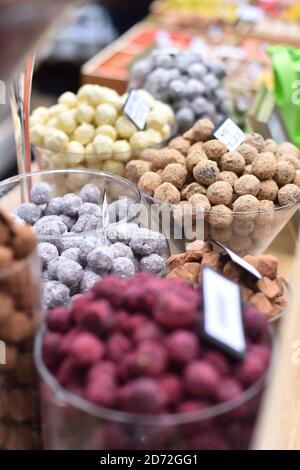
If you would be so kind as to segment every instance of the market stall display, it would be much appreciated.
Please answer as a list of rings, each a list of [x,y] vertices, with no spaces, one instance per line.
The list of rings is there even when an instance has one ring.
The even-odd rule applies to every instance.
[[[47,317],[47,331],[41,330],[36,343],[36,359],[42,382],[42,404],[46,426],[51,424],[51,433],[45,435],[47,449],[125,449],[129,450],[158,449],[245,449],[249,446],[271,353],[271,347],[266,320],[261,313],[252,307],[244,308],[245,329],[248,343],[245,358],[236,361],[202,338],[202,297],[182,281],[161,279],[148,273],[140,273],[128,280],[110,276],[96,284],[92,290],[75,301],[71,309],[53,309]]]
[[[28,118],[33,58],[29,57],[24,73],[15,78],[12,94],[20,174],[0,183],[0,450],[147,450],[152,451],[243,450],[253,448],[294,448],[298,446],[299,383],[296,366],[299,362],[297,275],[290,276],[299,225],[300,189],[299,102],[299,51],[289,45],[299,46],[299,7],[296,1],[268,0],[239,1],[235,0],[156,0],[151,7],[151,14],[82,67],[82,87],[75,93],[67,90],[52,107],[38,106]],[[32,39],[50,21],[58,7],[55,0],[33,33]],[[273,355],[279,330],[284,342],[275,361]],[[33,151],[39,171],[31,170],[29,130]],[[278,250],[277,237],[283,228],[284,250]],[[4,78],[13,68],[12,60],[5,60]],[[271,375],[271,392],[265,397],[265,388]],[[253,103],[253,92],[259,91]]]
[[[123,176],[125,165],[133,156],[138,156],[141,150],[152,147],[157,148],[164,144],[171,137],[174,118],[172,109],[165,104],[154,99],[150,94],[143,90],[136,91],[149,108],[148,119],[144,129],[139,129],[123,110],[128,95],[120,96],[115,90],[95,85],[88,84],[81,87],[76,95],[70,92],[66,92],[58,99],[58,103],[50,108],[40,107],[34,110],[30,118],[30,137],[40,169],[73,168],[88,168],[108,171]]]

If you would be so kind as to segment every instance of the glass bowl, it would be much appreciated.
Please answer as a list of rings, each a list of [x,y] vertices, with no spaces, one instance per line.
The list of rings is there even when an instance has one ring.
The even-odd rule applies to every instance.
[[[137,222],[139,219],[141,200],[141,195],[138,189],[128,180],[110,173],[93,170],[86,170],[67,169],[63,170],[59,170],[39,171],[13,177],[6,180],[0,183],[0,206],[7,211],[12,212],[16,210],[23,202],[30,202],[30,189],[36,184],[40,182],[47,182],[52,188],[52,197],[62,196],[70,192],[79,193],[82,187],[86,184],[92,183],[100,189],[102,199],[101,203],[102,205],[105,192],[109,204],[121,198],[129,198],[135,202],[136,206],[136,210],[131,212],[117,222],[124,223],[133,222]],[[68,233],[61,236],[63,238],[71,235]]]
[[[210,211],[193,211],[185,209],[185,205],[178,204],[174,205],[158,201],[148,194],[142,193],[144,204],[144,225],[150,224],[166,236],[174,247],[174,252],[180,252],[185,251],[185,244],[197,240],[207,240],[211,239],[222,243],[240,256],[251,255],[262,254],[300,207],[300,202],[260,212],[233,212],[229,215],[221,212],[212,215]]]
[[[141,415],[129,413],[98,407],[75,395],[63,388],[45,366],[42,359],[42,341],[46,330],[43,326],[36,337],[35,346],[35,361],[40,379],[40,392],[42,413],[44,445],[47,450],[193,450],[246,449],[250,447],[263,392],[270,369],[256,383],[246,390],[236,399],[191,413],[156,415]],[[266,341],[270,342],[273,335],[272,331]]]
[[[0,294],[1,298],[0,309],[1,322],[0,341],[0,449],[9,450],[31,450],[40,448],[41,442],[39,430],[39,419],[37,393],[37,378],[35,372],[33,356],[33,345],[35,333],[40,323],[41,311],[40,280],[40,268],[36,250],[25,259],[15,263],[12,268],[0,270]],[[4,312],[8,305],[6,301],[7,295],[13,302],[8,318]],[[13,323],[13,315],[16,321],[16,315],[19,315],[18,322]],[[3,300],[2,293],[5,297]]]

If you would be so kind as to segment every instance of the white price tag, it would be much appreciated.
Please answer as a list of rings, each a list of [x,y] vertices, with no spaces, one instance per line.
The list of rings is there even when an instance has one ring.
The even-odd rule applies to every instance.
[[[139,96],[138,91],[132,90],[129,94],[123,108],[123,111],[126,115],[136,126],[141,131],[145,129],[147,120],[148,119],[148,115],[150,111],[150,106]]]
[[[241,267],[249,273],[251,274],[258,279],[262,279],[262,275],[249,263],[239,256],[234,252],[221,243],[215,240],[211,241],[222,248],[234,263]]]
[[[240,289],[238,285],[211,269],[207,267],[203,269],[203,278],[202,282],[204,309],[204,337],[209,341],[216,344],[219,348],[230,354],[236,358],[242,359],[246,351],[246,343],[243,320],[241,297]]]
[[[214,131],[214,136],[223,143],[225,144],[229,151],[234,151],[243,143],[245,139],[245,135],[243,131],[229,118]]]

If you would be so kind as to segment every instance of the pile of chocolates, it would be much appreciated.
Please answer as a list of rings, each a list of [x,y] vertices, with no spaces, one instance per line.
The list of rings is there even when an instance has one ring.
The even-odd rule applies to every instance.
[[[260,399],[257,395],[239,405],[238,401],[243,392],[263,378],[269,366],[271,348],[268,338],[268,325],[264,316],[252,306],[245,308],[243,313],[247,340],[246,356],[241,360],[234,359],[209,343],[202,338],[202,296],[180,279],[163,279],[148,273],[139,273],[128,279],[122,279],[115,276],[109,276],[94,285],[93,289],[77,298],[70,309],[58,307],[49,312],[46,320],[48,329],[43,339],[42,354],[45,365],[64,388],[94,405],[129,413],[157,416],[156,424],[147,425],[147,421],[134,423],[127,415],[127,422],[101,421],[95,429],[95,421],[92,433],[88,433],[81,442],[82,448],[125,449],[242,449],[248,447]],[[193,419],[184,421],[181,425],[176,423],[176,416],[194,417],[203,410],[233,400],[237,401],[230,411],[202,421]],[[160,425],[158,420],[166,414],[174,415],[174,422],[170,425]],[[68,426],[73,413],[70,408],[68,414]]]
[[[7,449],[32,449],[39,446],[40,442],[37,432],[38,423],[36,409],[36,381],[33,357],[33,342],[35,333],[38,326],[38,315],[40,315],[40,287],[39,283],[40,275],[36,253],[36,241],[33,231],[28,226],[16,224],[11,217],[1,212],[0,217],[0,448]]]
[[[94,184],[87,184],[83,186],[79,194],[68,193],[61,197],[52,197],[52,187],[48,184],[43,182],[31,187],[31,202],[25,202],[14,212],[18,222],[32,225],[39,240],[38,251],[42,266],[43,301],[45,310],[58,305],[67,305],[73,296],[88,290],[105,275],[111,273],[123,277],[131,276],[139,270],[160,274],[167,266],[168,247],[166,239],[162,234],[140,227],[134,223],[122,223],[126,218],[135,216],[139,211],[139,204],[129,198],[123,197],[106,205],[111,224],[107,228],[106,239],[102,221],[103,206],[101,203],[102,195],[98,187]]]
[[[178,132],[186,132],[198,118],[208,117],[217,125],[229,114],[230,106],[227,94],[224,89],[222,81],[226,75],[226,66],[222,61],[218,60],[205,61],[200,53],[192,50],[180,51],[167,50],[163,48],[155,50],[149,58],[135,63],[132,70],[129,88],[144,88],[156,98],[170,105],[175,113]]]
[[[145,130],[141,131],[123,112],[123,107],[126,101],[127,95],[121,96],[113,89],[90,84],[81,86],[77,94],[66,92],[58,99],[58,103],[50,108],[40,107],[34,110],[30,118],[30,138],[33,145],[37,146],[36,155],[40,164],[52,168],[89,168],[108,171],[123,176],[125,165],[131,157],[142,149],[158,146],[171,137],[174,114],[169,106],[155,99],[143,89],[137,92],[150,108]]]
[[[244,142],[234,151],[228,151],[226,145],[213,137],[215,126],[209,119],[201,119],[188,131],[181,136],[170,141],[168,148],[145,150],[141,155],[140,159],[129,162],[126,167],[127,177],[138,186],[141,191],[157,201],[177,206],[174,212],[174,219],[181,224],[185,214],[205,221],[205,235],[226,244],[240,253],[247,254],[262,241],[270,237],[277,228],[281,228],[283,224],[290,217],[275,209],[288,206],[292,207],[300,201],[300,152],[295,146],[289,143],[278,145],[271,139],[264,140],[258,133],[246,134]]]
[[[213,247],[210,243],[199,241],[195,241],[188,246],[188,250],[184,253],[171,256],[168,261],[170,272],[167,277],[170,278],[178,278],[182,279],[195,288],[201,287],[201,274],[203,266],[208,266],[222,274],[233,281],[241,285],[241,292],[243,301],[254,306],[270,320],[275,317],[283,313],[287,307],[288,293],[287,283],[278,273],[278,261],[276,257],[268,254],[256,256],[245,256],[244,260],[251,264],[263,277],[259,280],[255,280],[252,274],[235,263],[230,260],[229,256],[219,251],[213,251]]]

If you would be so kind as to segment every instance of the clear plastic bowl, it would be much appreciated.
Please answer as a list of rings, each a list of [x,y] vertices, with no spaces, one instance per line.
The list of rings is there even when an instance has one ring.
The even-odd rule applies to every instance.
[[[40,448],[41,442],[39,430],[39,419],[37,393],[37,379],[34,366],[33,353],[33,345],[35,333],[39,326],[41,313],[40,278],[40,269],[36,250],[25,259],[15,263],[12,269],[0,270],[0,293],[10,296],[13,301],[13,310],[24,316],[21,324],[21,316],[19,324],[9,327],[10,341],[6,340],[5,325],[14,313],[11,313],[7,320],[2,318],[0,336],[1,343],[0,378],[0,449],[11,450],[29,450]],[[3,308],[0,304],[0,314]]]
[[[13,177],[6,180],[0,183],[0,206],[7,211],[12,212],[16,210],[22,203],[30,201],[30,190],[32,186],[40,182],[47,182],[52,188],[52,197],[61,196],[70,192],[79,193],[81,189],[85,184],[92,183],[96,185],[100,190],[103,199],[105,191],[106,193],[108,205],[119,198],[126,197],[132,199],[136,204],[136,211],[130,212],[128,216],[119,221],[123,223],[131,222],[135,222],[139,220],[141,200],[141,195],[138,189],[129,181],[110,173],[93,170],[86,170],[66,169],[64,170],[59,170],[39,171]],[[68,233],[60,236],[64,238],[75,235]]]
[[[148,194],[143,193],[144,205],[146,212],[144,215],[144,224],[146,225],[151,223],[154,229],[162,232],[171,242],[177,252],[185,251],[185,245],[197,239],[204,240],[212,239],[220,242],[241,256],[262,254],[296,212],[300,205],[300,203],[293,204],[276,208],[262,212],[252,212],[244,213],[232,212],[231,217],[222,213],[211,215],[210,211],[198,211],[197,214],[192,215],[184,210],[185,205],[174,205],[158,201]]]
[[[37,335],[35,343],[35,362],[40,378],[40,392],[42,412],[44,445],[46,449],[55,450],[184,450],[250,449],[256,419],[264,388],[269,371],[256,383],[235,399],[227,402],[191,413],[161,415],[157,416],[133,414],[97,407],[62,388],[43,363],[41,350],[43,337],[46,331],[43,327]],[[265,340],[270,342],[272,334]]]

